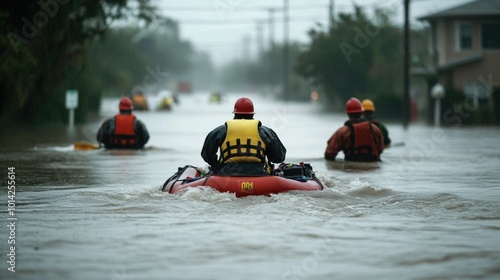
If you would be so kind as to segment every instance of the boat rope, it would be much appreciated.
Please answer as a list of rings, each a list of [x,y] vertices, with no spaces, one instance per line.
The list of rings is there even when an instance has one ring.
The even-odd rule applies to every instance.
[[[298,164],[283,163],[279,166],[274,175],[285,177],[284,178],[292,179],[304,182],[308,180],[314,180],[319,186],[322,191],[324,188],[323,184],[320,179],[316,177],[315,172],[310,164],[302,162]]]
[[[311,175],[311,179],[318,183],[322,191],[324,188],[324,187],[322,183],[319,179],[320,178],[317,178],[315,174],[312,170],[310,171]]]
[[[211,176],[212,174],[213,176],[213,172],[210,168],[209,172],[204,176],[206,177],[202,185],[203,186],[205,186],[205,184],[207,181]]]
[[[305,164],[303,168],[304,168],[304,174],[309,178],[313,180],[318,183],[322,191],[324,188],[324,187],[321,181],[317,177],[314,172],[313,169],[310,164]]]
[[[170,193],[173,186],[177,181],[183,181],[179,179],[182,174],[186,169],[191,167],[196,169],[197,168],[191,165],[187,165],[183,167],[179,167],[177,172],[172,175],[171,177],[166,180],[162,187],[162,191],[164,192],[168,184],[172,182],[172,183],[168,191]]]

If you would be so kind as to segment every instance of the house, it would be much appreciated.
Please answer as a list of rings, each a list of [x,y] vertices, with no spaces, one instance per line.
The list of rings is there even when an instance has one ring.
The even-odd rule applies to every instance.
[[[445,10],[441,11],[419,18],[419,20],[428,22],[430,26],[429,31],[429,54],[430,60],[426,69],[412,69],[412,75],[416,76],[425,77],[429,88],[438,83],[444,86],[447,92],[456,95],[458,91],[462,93],[463,102],[470,102],[469,109],[484,110],[484,106],[489,112],[490,117],[488,122],[500,123],[500,0],[476,0]],[[449,101],[442,103],[451,107],[457,107],[458,96],[447,97]],[[429,96],[429,104],[434,104],[434,100]],[[479,108],[479,104],[487,104]],[[430,110],[429,118],[433,110]]]

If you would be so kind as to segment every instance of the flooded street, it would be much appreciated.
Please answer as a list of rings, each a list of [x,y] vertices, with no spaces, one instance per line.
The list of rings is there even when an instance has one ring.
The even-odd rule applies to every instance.
[[[309,162],[327,187],[322,191],[285,193],[266,197],[237,198],[233,195],[205,189],[195,189],[176,195],[160,192],[161,185],[179,168],[187,164],[206,167],[199,153],[208,132],[231,117],[234,101],[242,95],[230,95],[220,104],[210,104],[208,94],[183,95],[171,111],[134,112],[148,127],[151,138],[142,151],[74,151],[72,143],[82,141],[96,143],[95,135],[103,120],[117,113],[118,99],[103,100],[101,118],[71,130],[57,128],[39,129],[31,131],[16,129],[4,131],[0,137],[0,160],[2,183],[0,240],[1,279],[341,279],[500,279],[500,129],[496,127],[457,127],[436,128],[419,124],[412,125],[406,130],[399,124],[385,123],[394,146],[383,151],[381,163],[326,162],[323,157],[327,139],[347,120],[347,115],[323,113],[315,103],[283,103],[258,95],[249,95],[255,106],[256,118],[275,130],[287,149],[286,163]],[[7,184],[9,167],[15,167],[15,273],[8,271],[10,253]]]

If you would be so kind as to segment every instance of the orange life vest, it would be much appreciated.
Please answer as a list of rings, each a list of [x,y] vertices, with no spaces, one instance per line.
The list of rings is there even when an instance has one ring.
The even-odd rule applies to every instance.
[[[345,151],[345,159],[353,161],[380,161],[378,148],[375,143],[371,126],[369,121],[365,121],[363,122],[352,123],[350,122],[346,122],[346,125],[350,128],[351,146],[348,150]]]
[[[112,148],[137,148],[137,142],[135,128],[135,121],[136,119],[134,115],[117,114],[114,119],[115,121],[115,127],[113,133],[110,138]]]

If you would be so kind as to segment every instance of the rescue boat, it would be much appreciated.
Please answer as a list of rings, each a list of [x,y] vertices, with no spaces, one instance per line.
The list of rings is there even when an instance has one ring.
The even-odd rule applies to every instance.
[[[213,175],[209,172],[204,174],[203,169],[189,165],[182,167],[163,184],[162,191],[174,194],[193,188],[205,186],[210,187],[220,192],[234,193],[236,197],[255,196],[268,196],[275,194],[292,191],[314,191],[323,190],[323,184],[315,175],[310,164],[281,164],[279,168],[273,171],[272,175],[250,176],[229,176]]]

